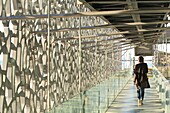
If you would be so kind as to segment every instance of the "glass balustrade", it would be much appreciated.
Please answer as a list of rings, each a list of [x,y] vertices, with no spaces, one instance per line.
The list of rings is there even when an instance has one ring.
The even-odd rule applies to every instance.
[[[89,89],[85,91],[84,91],[76,96],[63,103],[62,104],[55,107],[49,112],[45,112],[48,113],[104,113],[107,109],[109,105],[110,105],[120,92],[132,76],[132,69],[126,69],[119,72],[115,73],[114,72],[112,77]]]
[[[166,78],[165,77],[159,70],[160,69],[157,69],[154,65],[153,68],[153,76],[156,84],[156,88],[159,94],[159,99],[160,97],[163,106],[165,110],[165,113],[169,113],[170,109],[170,81]]]

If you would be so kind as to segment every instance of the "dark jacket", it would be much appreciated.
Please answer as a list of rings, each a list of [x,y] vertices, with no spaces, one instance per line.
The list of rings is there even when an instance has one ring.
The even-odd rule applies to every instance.
[[[134,69],[134,72],[135,76],[134,77],[134,81],[137,85],[142,87],[141,84],[141,82],[145,81],[146,80],[147,80],[148,67],[146,63],[139,63],[138,65],[137,63]]]

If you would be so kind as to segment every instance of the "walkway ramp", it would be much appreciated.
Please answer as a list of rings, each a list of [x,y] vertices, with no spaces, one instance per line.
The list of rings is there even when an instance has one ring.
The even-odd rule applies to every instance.
[[[133,84],[133,80],[130,80],[123,90],[122,91],[108,109],[106,113],[164,113],[164,110],[161,104],[161,100],[160,100],[157,92],[152,78],[150,78],[150,82],[151,88],[145,90],[145,94],[144,105],[140,106],[138,106],[137,101],[137,95],[135,86]]]

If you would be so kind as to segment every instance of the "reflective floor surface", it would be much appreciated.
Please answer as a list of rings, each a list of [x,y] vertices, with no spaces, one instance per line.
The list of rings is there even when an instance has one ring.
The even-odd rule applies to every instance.
[[[144,104],[142,106],[138,106],[137,101],[137,94],[135,86],[133,84],[133,80],[130,80],[126,86],[119,95],[116,99],[111,105],[107,111],[106,113],[164,113],[164,110],[161,104],[161,102],[159,98],[158,94],[155,87],[154,88],[154,83],[152,78],[150,78],[150,80],[151,88],[147,89],[145,89],[145,95]]]

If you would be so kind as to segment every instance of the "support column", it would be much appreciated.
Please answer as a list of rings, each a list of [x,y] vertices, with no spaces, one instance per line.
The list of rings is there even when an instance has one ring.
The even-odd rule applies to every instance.
[[[47,54],[48,56],[48,73],[47,80],[48,87],[47,91],[48,89],[47,103],[47,111],[51,110],[50,109],[50,8],[51,10],[50,5],[50,0],[48,0],[48,38],[47,36],[48,40],[47,39],[48,43],[48,50],[47,48],[48,52]]]

